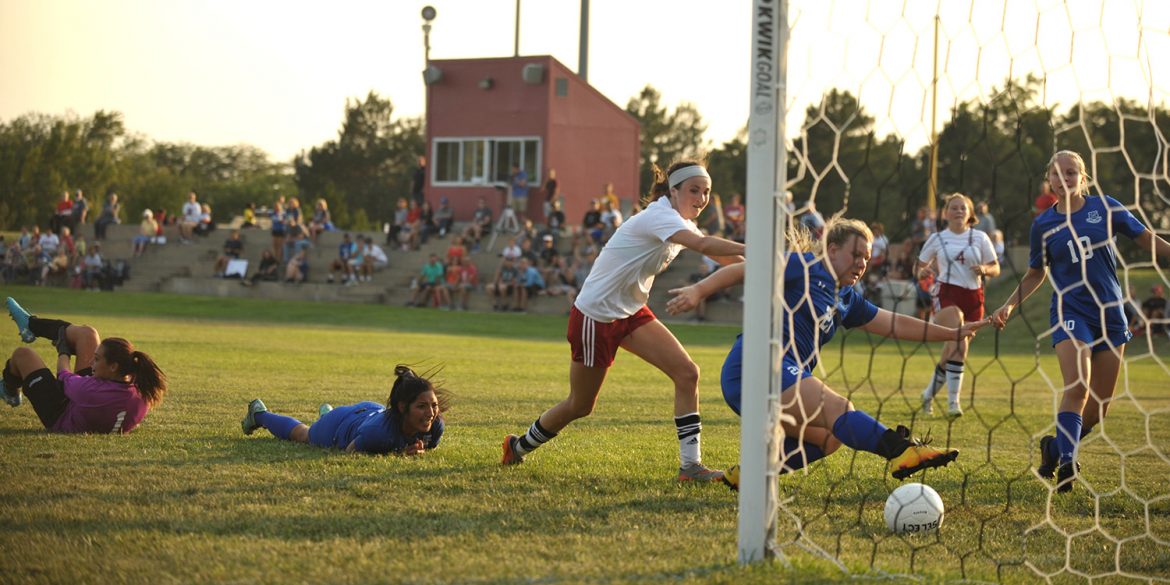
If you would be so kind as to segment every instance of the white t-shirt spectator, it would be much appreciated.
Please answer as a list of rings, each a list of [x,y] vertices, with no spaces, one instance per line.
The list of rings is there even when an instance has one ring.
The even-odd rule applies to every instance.
[[[673,207],[669,196],[663,196],[648,205],[645,210],[624,222],[601,251],[574,304],[585,315],[598,322],[611,322],[631,316],[645,305],[656,275],[662,272],[684,247],[667,240],[683,230],[702,236],[694,222],[683,219]]]
[[[364,255],[371,258],[372,258],[375,267],[381,268],[388,265],[388,258],[383,249],[375,243],[365,247]]]
[[[182,206],[183,221],[190,223],[199,223],[202,214],[202,210],[200,204],[196,202],[188,201]]]
[[[60,245],[60,241],[57,235],[51,232],[47,232],[41,234],[38,240],[38,244],[41,248],[41,252],[50,256],[55,255]]]

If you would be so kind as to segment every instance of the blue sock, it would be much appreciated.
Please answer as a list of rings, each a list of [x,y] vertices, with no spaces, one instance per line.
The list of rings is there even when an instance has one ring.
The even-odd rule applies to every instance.
[[[781,473],[784,473],[800,469],[826,456],[820,446],[807,442],[802,442],[795,438],[789,437],[784,438],[782,450]],[[803,451],[798,450],[803,447]]]
[[[1083,420],[1081,414],[1074,412],[1059,412],[1057,416],[1056,447],[1059,454],[1059,460],[1060,464],[1071,463],[1075,458],[1075,453],[1081,434]]]
[[[266,429],[278,439],[286,440],[290,440],[292,430],[303,423],[294,418],[269,412],[261,412],[254,415],[256,422]]]
[[[878,451],[879,440],[889,429],[863,411],[848,411],[839,417],[833,424],[832,433],[844,444],[856,450],[865,451],[881,455]]]

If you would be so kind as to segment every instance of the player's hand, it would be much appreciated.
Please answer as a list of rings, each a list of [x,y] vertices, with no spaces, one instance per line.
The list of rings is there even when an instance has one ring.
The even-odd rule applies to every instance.
[[[675,315],[692,310],[702,301],[702,297],[694,285],[669,290],[668,293],[676,295],[668,301],[666,307],[668,314]]]
[[[417,455],[423,453],[425,450],[425,445],[422,440],[417,440],[410,445],[403,451],[404,455],[411,456]]]
[[[990,324],[991,323],[988,317],[977,321],[966,323],[958,328],[959,339],[968,339],[973,338],[978,330]]]
[[[1015,307],[1009,304],[1006,304],[987,317],[987,320],[998,329],[1003,329]]]
[[[918,280],[922,280],[933,277],[935,274],[929,263],[918,270],[917,276]]]

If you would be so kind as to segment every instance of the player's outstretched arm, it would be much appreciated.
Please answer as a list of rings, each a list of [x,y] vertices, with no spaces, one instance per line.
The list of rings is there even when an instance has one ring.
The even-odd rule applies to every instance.
[[[718,257],[732,257],[734,261],[742,262],[745,248],[743,244],[715,236],[702,236],[687,230],[681,230],[670,236],[669,241],[678,244],[715,259],[721,263],[726,263]]]
[[[688,286],[669,290],[674,297],[669,300],[666,307],[669,314],[675,315],[692,310],[705,298],[718,291],[743,282],[744,276],[744,263],[740,262],[722,267],[699,282]]]
[[[1002,306],[990,315],[988,319],[996,328],[1001,329],[1005,326],[1013,310],[1033,293],[1043,282],[1045,275],[1045,270],[1036,268],[1029,268],[1015,290],[1011,294]]]
[[[989,324],[986,319],[967,323],[958,328],[947,327],[924,321],[912,316],[895,313],[884,309],[879,309],[875,317],[861,328],[868,332],[886,337],[903,340],[931,342],[952,341],[958,341],[969,339],[974,336],[977,330]]]
[[[1170,258],[1170,243],[1156,234],[1150,229],[1147,229],[1135,238],[1135,242],[1144,250],[1153,250],[1153,260],[1155,264],[1159,264],[1159,259],[1166,263]]]

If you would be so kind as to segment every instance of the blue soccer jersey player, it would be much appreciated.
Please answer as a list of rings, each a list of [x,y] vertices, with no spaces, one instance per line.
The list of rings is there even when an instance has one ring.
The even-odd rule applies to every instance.
[[[446,410],[447,392],[441,388],[437,388],[425,377],[418,375],[406,366],[400,365],[395,368],[396,379],[386,406],[373,402],[366,402],[335,408],[323,406],[320,418],[309,427],[295,418],[270,412],[260,399],[252,400],[241,424],[243,432],[249,435],[259,428],[264,428],[280,439],[326,447],[374,454],[397,453],[412,455],[437,447],[443,434],[445,426],[441,413]]]
[[[951,328],[880,309],[859,295],[853,287],[862,278],[870,258],[873,235],[861,221],[836,219],[827,226],[823,259],[810,252],[789,253],[784,274],[785,307],[788,315],[782,335],[782,409],[794,419],[783,423],[786,437],[781,454],[785,470],[796,470],[836,450],[842,444],[879,455],[890,461],[888,469],[895,478],[902,479],[922,469],[947,465],[959,455],[956,449],[938,449],[910,439],[905,429],[891,430],[864,412],[855,410],[854,405],[813,375],[821,346],[830,341],[839,327],[856,328],[887,337],[927,341],[968,340],[986,321],[975,321]],[[692,309],[701,299],[722,288],[743,281],[743,263],[727,266],[696,284],[670,291],[676,295],[668,304],[668,311],[675,314]],[[742,337],[738,337],[725,361],[721,379],[725,400],[736,413],[740,412],[742,377]],[[738,487],[738,474],[730,470],[724,481],[734,488]],[[793,242],[794,249],[811,249],[811,242]]]
[[[1005,304],[990,317],[995,327],[1003,328],[1013,311],[1043,283],[1047,271],[1054,289],[1050,311],[1052,337],[1065,387],[1057,416],[1055,436],[1045,436],[1040,439],[1041,463],[1037,471],[1044,478],[1057,478],[1056,491],[1070,492],[1080,464],[1076,463],[1077,444],[1105,416],[1109,400],[1113,396],[1125,345],[1131,337],[1123,308],[1125,298],[1116,274],[1115,236],[1120,233],[1134,240],[1142,250],[1153,250],[1156,258],[1170,256],[1170,244],[1144,227],[1119,201],[1107,196],[1089,196],[1087,169],[1079,153],[1060,150],[1050,160],[1046,177],[1060,201],[1036,217],[1031,228],[1029,269]]]

